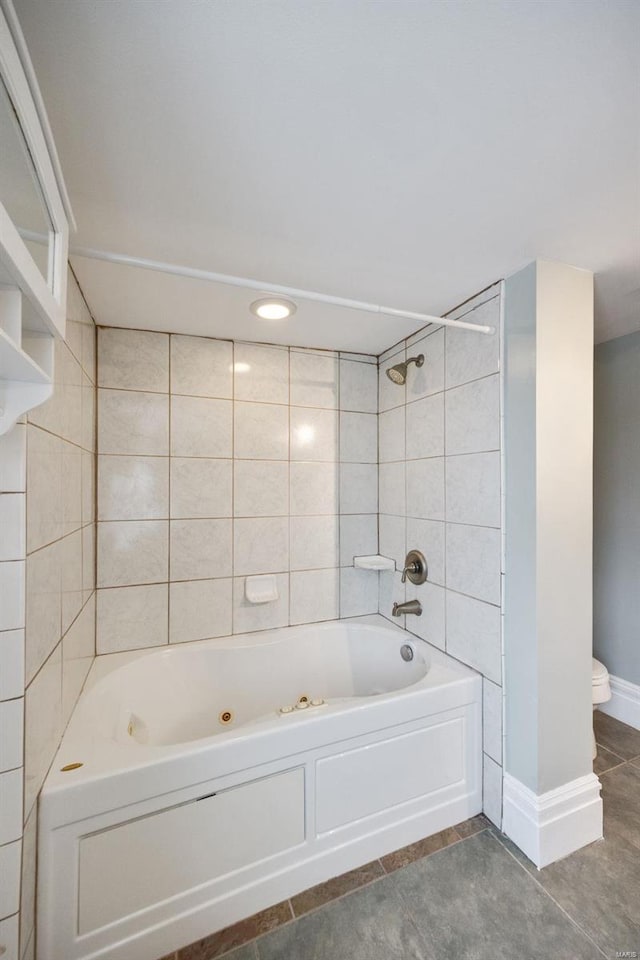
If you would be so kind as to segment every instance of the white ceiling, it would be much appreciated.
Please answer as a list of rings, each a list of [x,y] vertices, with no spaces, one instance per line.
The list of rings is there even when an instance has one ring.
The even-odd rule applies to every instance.
[[[15,0],[51,121],[79,229],[74,244],[438,315],[538,256],[563,261],[595,271],[597,340],[640,330],[640,4],[631,0],[476,0],[215,0]],[[243,299],[216,284],[210,286],[78,257],[72,260],[98,322],[229,336],[228,327],[245,330],[251,293]],[[376,352],[410,331],[403,324],[367,314],[301,304],[286,339],[299,344]]]

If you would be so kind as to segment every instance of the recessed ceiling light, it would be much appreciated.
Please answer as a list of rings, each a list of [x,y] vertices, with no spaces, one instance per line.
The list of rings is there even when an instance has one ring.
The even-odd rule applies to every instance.
[[[287,299],[270,297],[268,298],[261,298],[253,302],[250,306],[251,312],[260,319],[267,320],[283,320],[288,318],[294,314],[297,308],[295,303]]]

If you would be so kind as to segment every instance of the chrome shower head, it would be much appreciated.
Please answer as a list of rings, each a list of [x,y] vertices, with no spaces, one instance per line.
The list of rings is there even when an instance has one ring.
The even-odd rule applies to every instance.
[[[418,356],[409,358],[404,362],[399,363],[387,369],[386,373],[391,381],[399,385],[404,385],[406,381],[408,367],[410,363],[415,363],[418,368],[424,364],[424,354],[419,354]]]

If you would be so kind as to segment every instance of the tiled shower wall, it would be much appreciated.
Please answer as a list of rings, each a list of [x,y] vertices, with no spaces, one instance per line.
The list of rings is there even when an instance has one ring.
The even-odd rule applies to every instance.
[[[377,552],[377,373],[376,358],[104,327],[98,335],[98,560],[97,647],[99,653],[189,641],[377,611],[378,574],[353,568],[353,555]],[[245,577],[270,573],[277,577],[278,601],[254,606],[245,600]]]
[[[94,477],[95,471],[95,327],[74,278],[69,276],[67,340],[55,342],[54,396],[0,438],[0,783],[0,919],[0,942],[7,947],[7,957],[32,958],[35,944],[34,923],[36,864],[36,800],[95,653]]]
[[[392,602],[419,597],[423,606],[423,616],[406,615],[400,621],[407,629],[481,672],[483,683],[484,810],[494,823],[501,825],[502,752],[501,533],[500,292],[498,283],[449,315],[454,319],[494,326],[497,334],[489,336],[447,328],[427,329],[396,345],[380,357],[379,382],[379,465],[380,552],[393,558],[401,571],[407,550],[417,548],[423,552],[428,563],[429,581],[418,587],[400,582],[400,573],[380,573],[380,613],[391,619]],[[385,375],[389,366],[421,353],[426,357],[423,367],[410,366],[405,387],[395,384]]]

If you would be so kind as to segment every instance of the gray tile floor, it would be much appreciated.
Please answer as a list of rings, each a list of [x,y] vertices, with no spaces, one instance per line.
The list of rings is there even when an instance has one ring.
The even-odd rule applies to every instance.
[[[207,960],[224,955],[225,960],[559,960],[589,960],[593,958],[640,957],[640,733],[601,714],[596,715],[596,734],[602,745],[595,767],[602,779],[606,838],[539,872],[503,835],[484,821],[473,835],[465,837],[462,830],[443,847],[420,851],[420,858],[387,873],[370,871],[359,888],[285,923],[231,952],[220,951],[220,942],[204,942],[179,951],[177,960]]]

